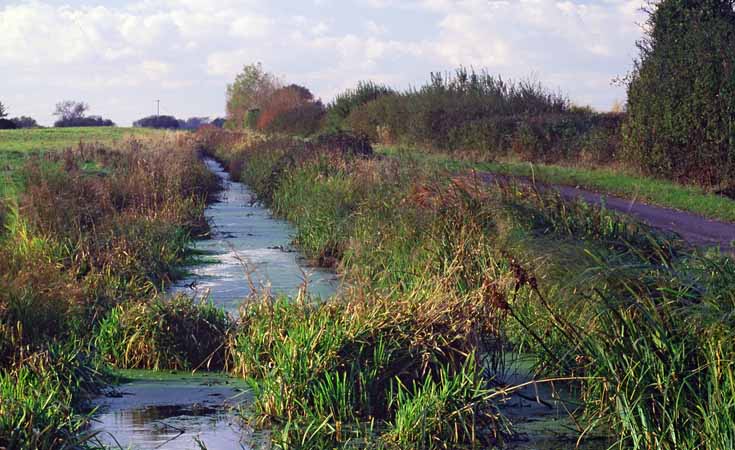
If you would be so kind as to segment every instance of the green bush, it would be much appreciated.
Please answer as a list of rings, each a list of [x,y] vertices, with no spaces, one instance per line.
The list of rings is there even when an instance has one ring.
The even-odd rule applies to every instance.
[[[639,43],[640,53],[628,86],[628,117],[624,129],[624,149],[627,156],[649,174],[681,181],[698,183],[708,186],[731,184],[735,181],[735,14],[732,0],[665,0],[656,4],[649,17],[647,36]]]
[[[574,107],[561,95],[548,90],[538,83],[525,81],[510,82],[484,72],[478,73],[461,68],[452,75],[433,74],[430,83],[416,90],[381,96],[364,104],[351,107],[346,123],[353,132],[385,144],[419,145],[442,151],[479,151],[491,158],[506,155],[510,152],[522,159],[549,162],[576,160],[583,151],[587,162],[608,162],[616,153],[622,114],[599,114],[587,108]]]

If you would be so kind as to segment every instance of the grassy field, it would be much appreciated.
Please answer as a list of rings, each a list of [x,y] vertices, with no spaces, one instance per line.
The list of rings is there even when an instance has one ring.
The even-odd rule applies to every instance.
[[[28,157],[56,151],[60,151],[77,146],[81,143],[89,144],[94,143],[113,145],[129,137],[142,137],[159,135],[164,133],[158,130],[138,128],[106,127],[86,127],[82,128],[49,128],[6,130],[0,130],[0,180],[3,184],[0,188],[0,197],[5,197],[12,194],[17,188],[18,177],[16,171]]]
[[[669,181],[650,178],[618,170],[599,168],[594,169],[538,164],[523,162],[475,162],[468,160],[454,158],[447,154],[420,152],[409,149],[401,149],[390,147],[382,147],[378,150],[385,155],[399,156],[420,161],[438,167],[453,171],[466,171],[473,170],[490,172],[499,174],[532,178],[540,182],[578,187],[589,190],[650,204],[694,213],[709,218],[735,222],[735,201],[729,198],[708,192],[696,186],[685,186]]]

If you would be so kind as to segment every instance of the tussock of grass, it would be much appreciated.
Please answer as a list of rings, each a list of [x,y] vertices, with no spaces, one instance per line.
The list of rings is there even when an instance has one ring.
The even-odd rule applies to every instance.
[[[231,326],[231,320],[225,312],[204,301],[199,302],[187,297],[179,296],[170,300],[158,299],[148,302],[135,302],[115,307],[99,324],[95,339],[95,344],[100,356],[117,368],[127,369],[178,370],[195,369],[225,369],[226,338]]]

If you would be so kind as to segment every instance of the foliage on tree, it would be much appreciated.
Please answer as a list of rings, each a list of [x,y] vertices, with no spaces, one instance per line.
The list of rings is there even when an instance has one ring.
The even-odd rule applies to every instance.
[[[303,135],[313,134],[321,126],[321,120],[324,114],[324,107],[320,100],[315,101],[312,93],[307,88],[295,84],[278,89],[265,101],[258,117],[257,124],[257,129],[268,131],[277,131]]]
[[[58,116],[60,121],[70,121],[80,119],[84,117],[87,110],[89,110],[89,105],[83,102],[79,102],[70,100],[64,100],[56,104],[53,115]]]
[[[229,125],[235,128],[248,127],[248,116],[253,117],[252,111],[260,110],[264,103],[280,86],[278,79],[273,75],[265,71],[260,63],[248,65],[244,67],[242,72],[236,76],[235,81],[227,86],[227,121]]]
[[[179,129],[190,130],[196,130],[202,126],[210,124],[210,120],[209,117],[192,117],[185,120],[180,119],[178,120],[179,124]]]
[[[6,118],[8,115],[6,108],[3,104],[4,103],[0,102],[0,119]]]
[[[2,118],[0,118],[0,130],[10,129],[14,129],[18,128],[16,124],[10,120]]]
[[[116,125],[111,120],[103,118],[99,116],[86,116],[86,113],[89,109],[89,105],[83,102],[66,100],[56,104],[54,115],[60,118],[54,123],[54,127],[88,127],[111,126]]]
[[[150,128],[161,129],[180,129],[180,121],[175,118],[175,117],[167,115],[154,115],[146,117],[134,122],[133,125],[135,127]]]
[[[735,177],[735,17],[734,0],[664,0],[649,3],[646,35],[638,44],[640,54],[628,83],[628,116],[624,129],[624,149],[626,156],[635,162],[648,174],[711,186],[734,183]]]

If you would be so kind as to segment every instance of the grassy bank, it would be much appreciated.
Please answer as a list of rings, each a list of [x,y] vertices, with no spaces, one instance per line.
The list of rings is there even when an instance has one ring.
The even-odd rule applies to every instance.
[[[610,168],[589,168],[506,161],[479,162],[470,158],[462,158],[440,153],[429,153],[403,148],[385,146],[378,149],[380,153],[388,156],[411,159],[453,172],[483,171],[504,175],[524,177],[544,183],[571,186],[645,203],[689,212],[713,219],[735,222],[735,201],[730,198],[710,192],[695,186],[686,186],[672,182],[634,174],[629,171]]]
[[[729,258],[688,253],[677,241],[602,209],[564,202],[554,196],[520,188],[488,188],[419,162],[365,156],[348,148],[322,148],[285,139],[262,142],[245,137],[233,152],[236,135],[209,136],[206,145],[257,192],[262,201],[298,226],[297,242],[309,258],[328,266],[336,262],[353,287],[341,299],[313,306],[307,300],[254,302],[245,307],[231,344],[233,371],[252,380],[256,394],[254,423],[273,425],[277,444],[287,448],[306,442],[313,448],[327,448],[359,442],[390,448],[455,448],[503,444],[514,437],[499,402],[508,386],[497,386],[506,352],[529,352],[537,356],[536,376],[576,379],[567,387],[576,390],[584,405],[572,411],[581,438],[593,430],[611,435],[621,448],[723,448],[733,440],[733,359],[731,318],[735,268]]]
[[[48,128],[5,130],[0,130],[0,181],[4,182],[0,193],[0,198],[9,196],[17,192],[17,183],[23,180],[18,171],[27,159],[49,152],[60,152],[64,150],[77,147],[82,144],[93,145],[104,145],[112,147],[132,138],[142,139],[160,136],[165,133],[158,130],[135,128],[109,127],[87,127],[83,128]]]
[[[112,309],[121,304],[152,305],[166,285],[177,276],[178,268],[186,259],[190,236],[204,232],[208,226],[203,216],[204,206],[210,194],[218,189],[218,180],[199,160],[193,143],[181,135],[160,136],[155,139],[77,145],[63,152],[48,151],[27,160],[16,172],[24,188],[14,199],[4,202],[0,211],[0,287],[0,447],[10,449],[33,448],[45,449],[80,448],[90,445],[89,437],[84,434],[85,418],[77,412],[88,397],[97,391],[106,378],[108,355],[100,353],[95,341],[95,330]]]

